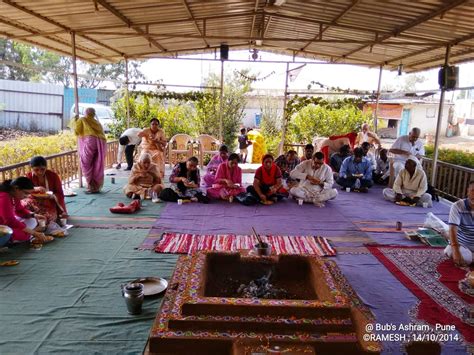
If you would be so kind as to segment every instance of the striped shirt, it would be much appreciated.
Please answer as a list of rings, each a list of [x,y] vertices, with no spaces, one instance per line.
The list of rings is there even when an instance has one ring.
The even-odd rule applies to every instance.
[[[448,223],[451,225],[455,225],[458,227],[457,236],[459,244],[469,249],[474,252],[474,210],[472,210],[469,204],[468,198],[458,201],[451,206]]]

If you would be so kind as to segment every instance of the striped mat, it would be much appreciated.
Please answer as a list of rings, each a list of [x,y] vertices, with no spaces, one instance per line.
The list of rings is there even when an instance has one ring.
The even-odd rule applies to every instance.
[[[154,252],[161,253],[192,254],[198,251],[206,250],[221,251],[226,251],[249,250],[258,242],[254,235],[200,235],[194,234],[164,233],[161,239],[157,244]],[[305,254],[323,256],[336,256],[336,250],[331,246],[326,238],[318,236],[278,236],[268,235],[262,237],[263,241],[269,243],[273,246],[273,253],[277,254]]]

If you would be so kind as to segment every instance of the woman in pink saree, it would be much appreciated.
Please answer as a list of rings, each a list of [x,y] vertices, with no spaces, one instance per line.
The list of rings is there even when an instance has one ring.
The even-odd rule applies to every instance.
[[[99,193],[104,181],[104,172],[106,152],[106,138],[102,127],[100,123],[95,117],[95,110],[92,108],[87,108],[85,112],[85,117],[76,117],[71,120],[70,126],[78,138],[78,148],[82,172],[87,182],[87,189],[86,193]]]
[[[226,200],[232,202],[233,198],[246,190],[242,187],[242,170],[238,165],[240,158],[238,154],[232,153],[227,160],[219,165],[215,178],[215,181],[211,188],[207,188],[207,193],[210,198]]]
[[[206,173],[203,178],[206,187],[211,187],[215,182],[217,170],[222,163],[227,161],[228,157],[228,148],[225,144],[219,147],[219,153],[213,156],[209,162],[206,167]]]

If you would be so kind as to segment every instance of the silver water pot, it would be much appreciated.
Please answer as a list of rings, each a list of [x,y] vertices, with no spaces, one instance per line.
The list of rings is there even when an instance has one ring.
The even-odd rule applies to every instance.
[[[144,287],[142,283],[129,283],[122,286],[122,294],[125,299],[126,304],[128,313],[134,315],[141,314],[142,310],[142,306],[144,298]]]

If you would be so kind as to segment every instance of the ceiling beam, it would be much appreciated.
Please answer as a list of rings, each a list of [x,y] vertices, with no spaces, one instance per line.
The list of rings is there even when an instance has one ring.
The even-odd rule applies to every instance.
[[[360,0],[353,0],[351,4],[342,11],[339,15],[334,18],[334,19],[330,22],[336,25],[339,20],[349,12],[358,4]],[[331,25],[328,25],[324,27],[320,26],[320,30],[318,34],[315,36],[313,40],[317,39],[318,38],[322,39],[322,37],[323,33],[331,27]],[[304,52],[306,48],[314,42],[310,41],[300,50]]]
[[[74,30],[70,28],[49,18],[35,12],[10,0],[2,0],[2,2],[21,11],[44,21],[62,29],[68,32],[72,32]],[[82,35],[83,38],[91,42],[108,49],[109,50],[123,56],[123,53],[120,52],[113,48],[94,39],[86,36]]]
[[[155,40],[148,35],[142,28],[134,24],[125,16],[118,10],[113,6],[108,3],[104,0],[96,0],[98,4],[99,4],[112,14],[123,22],[130,28],[134,30],[143,37],[148,40],[149,43],[162,51],[166,52],[167,50],[160,44]]]
[[[254,11],[254,13],[252,17],[252,22],[249,34],[249,39],[250,37],[254,36],[253,35],[253,34],[255,26],[256,21],[257,13],[259,2],[259,0],[255,0]],[[249,42],[251,41],[250,38],[249,41]]]
[[[198,32],[203,40],[205,44],[205,45],[209,47],[209,44],[204,37],[204,35],[202,31],[200,29],[197,22],[194,17],[190,8],[186,0],[183,0],[183,4],[185,7],[188,14],[193,21],[194,26],[195,28]]]
[[[52,47],[48,45],[33,41],[29,40],[27,43],[31,44],[37,47],[41,47],[54,52],[60,53],[66,56],[70,57],[71,53],[65,51],[57,48]],[[94,64],[99,64],[94,60],[97,59],[103,59],[103,57],[91,58],[93,59],[87,58],[87,59],[79,55],[76,57],[84,61],[93,63]],[[0,36],[2,36],[8,39],[9,39],[14,36],[4,31],[0,31]]]
[[[7,19],[0,15],[0,23],[2,23],[19,30],[31,33],[33,35],[38,34],[37,30],[26,26],[13,20]],[[47,35],[42,37],[69,47],[70,43],[62,39],[55,37],[50,36],[52,35]],[[91,54],[91,55],[101,57],[101,55],[89,49],[82,46],[75,46],[79,50]],[[23,41],[28,42],[28,39]],[[14,38],[9,38],[12,39]]]
[[[471,34],[461,37],[452,40],[444,44],[437,45],[420,50],[401,56],[389,59],[383,64],[387,64],[395,62],[397,65],[399,61],[400,61],[407,58],[416,56],[434,50],[444,47],[448,45],[455,46],[465,41],[471,40],[474,39],[474,33],[471,33]]]
[[[408,67],[413,67],[422,65],[427,64],[431,62],[440,61],[444,60],[445,56],[444,54],[442,55],[434,56],[429,59],[416,62],[408,63],[405,65]],[[450,54],[450,59],[473,53],[474,53],[474,49],[464,49],[466,50],[459,51],[455,53]],[[441,63],[444,64],[444,63],[445,62]]]
[[[428,14],[419,17],[403,26],[400,27],[394,30],[391,34],[379,36],[376,44],[380,43],[393,36],[397,36],[403,32],[408,30],[419,25],[436,17],[444,14],[448,11],[462,4],[469,0],[455,0],[448,2],[444,5],[433,11]],[[344,54],[342,58],[347,58],[347,57],[368,47],[367,44],[359,47]]]

